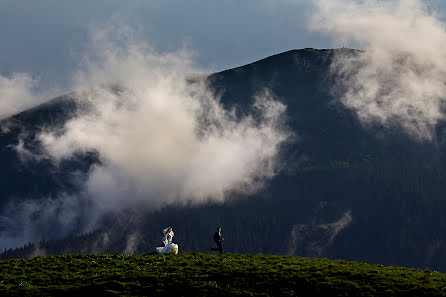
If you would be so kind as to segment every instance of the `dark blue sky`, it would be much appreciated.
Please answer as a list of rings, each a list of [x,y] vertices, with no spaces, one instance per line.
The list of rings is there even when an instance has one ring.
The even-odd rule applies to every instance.
[[[182,47],[185,42],[196,52],[195,61],[202,67],[211,71],[221,70],[251,62],[273,54],[291,49],[309,47],[322,48],[342,46],[342,41],[331,40],[315,32],[309,32],[307,25],[312,9],[312,0],[227,0],[223,1],[209,0],[82,0],[41,0],[37,1],[23,0],[0,0],[0,74],[7,75],[13,72],[25,72],[40,76],[43,81],[55,81],[62,78],[77,66],[80,53],[87,42],[92,27],[120,21],[132,26],[141,37],[161,52],[174,50]],[[442,15],[446,9],[446,5],[439,0],[429,0],[433,7]]]

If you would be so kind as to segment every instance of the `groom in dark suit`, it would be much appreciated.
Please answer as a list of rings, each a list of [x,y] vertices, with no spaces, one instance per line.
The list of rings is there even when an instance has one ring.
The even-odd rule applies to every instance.
[[[222,228],[218,227],[217,232],[216,231],[213,237],[215,244],[216,242],[217,248],[211,248],[211,251],[218,251],[221,255],[222,253],[222,244],[223,238],[221,234],[221,229]]]

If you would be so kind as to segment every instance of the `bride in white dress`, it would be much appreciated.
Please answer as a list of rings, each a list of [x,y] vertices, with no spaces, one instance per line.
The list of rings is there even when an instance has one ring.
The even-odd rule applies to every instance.
[[[170,227],[163,229],[164,238],[163,239],[164,247],[158,247],[156,248],[156,252],[160,254],[177,254],[178,252],[178,245],[173,243],[172,240],[174,236],[174,233],[171,227]]]

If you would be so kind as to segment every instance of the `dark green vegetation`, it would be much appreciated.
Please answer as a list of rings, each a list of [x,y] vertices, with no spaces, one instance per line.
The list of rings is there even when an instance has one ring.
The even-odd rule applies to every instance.
[[[406,296],[446,296],[446,275],[430,270],[420,270],[331,260],[273,256],[228,254],[224,255],[194,254],[182,254],[175,256],[153,255],[99,255],[95,256],[79,255],[56,256],[0,261],[0,295],[5,296],[191,296]]]
[[[337,79],[329,69],[334,54],[356,54],[349,50],[320,50],[306,49],[282,53],[251,64],[211,75],[207,79],[210,88],[222,95],[221,102],[228,107],[236,107],[240,113],[248,112],[254,96],[266,88],[287,106],[288,125],[297,136],[294,142],[288,144],[282,150],[283,169],[260,193],[251,197],[240,197],[222,204],[208,204],[198,207],[170,206],[153,213],[147,211],[112,214],[98,223],[96,232],[33,244],[1,254],[3,258],[27,257],[39,251],[48,254],[79,253],[123,253],[127,248],[127,243],[134,243],[134,252],[146,253],[161,245],[162,227],[173,226],[181,252],[207,252],[212,245],[212,235],[218,225],[223,226],[224,251],[241,253],[288,254],[311,257],[322,257],[434,269],[446,272],[446,143],[445,124],[441,122],[432,141],[419,142],[409,137],[398,127],[363,126],[354,113],[341,104],[332,94]],[[26,137],[25,146],[30,151],[39,151],[38,139],[33,138],[42,126],[58,127],[75,113],[78,106],[67,97],[63,97],[2,122],[1,128],[9,127],[9,131],[0,135],[0,167],[6,172],[0,176],[0,206],[4,208],[8,201],[46,197],[55,197],[60,193],[74,193],[83,180],[91,165],[100,162],[94,152],[65,161],[58,167],[44,159],[21,160],[11,146],[19,142],[20,137]],[[40,234],[49,239],[59,237],[57,226],[51,218],[36,225],[31,234]],[[14,230],[15,226],[0,223],[0,230]],[[88,213],[88,200],[85,207],[76,205],[81,214]],[[82,216],[79,216],[79,230],[82,226]],[[34,217],[39,221],[37,212]]]

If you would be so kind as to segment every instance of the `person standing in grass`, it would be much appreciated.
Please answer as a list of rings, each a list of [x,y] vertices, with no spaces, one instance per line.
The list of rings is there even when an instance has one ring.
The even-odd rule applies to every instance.
[[[217,248],[211,248],[211,252],[214,251],[218,251],[221,255],[223,250],[222,246],[222,242],[224,239],[221,234],[221,227],[218,227],[217,232],[216,231],[213,237],[215,244],[216,242]]]

